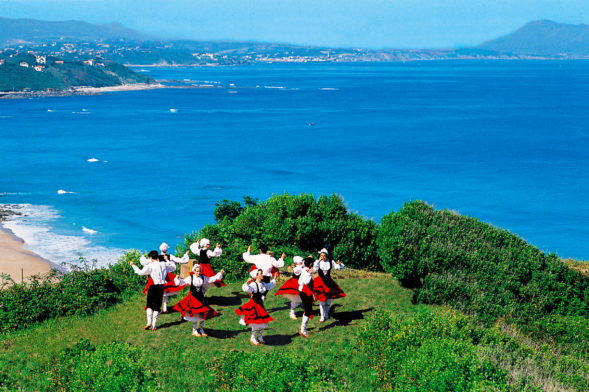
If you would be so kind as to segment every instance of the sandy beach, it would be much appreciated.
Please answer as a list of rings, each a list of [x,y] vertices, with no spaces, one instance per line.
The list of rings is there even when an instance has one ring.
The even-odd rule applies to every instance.
[[[51,268],[51,264],[36,254],[24,248],[24,242],[4,229],[0,228],[0,273],[4,273],[10,275],[15,282],[20,283],[24,275],[25,281],[31,275],[49,272]]]

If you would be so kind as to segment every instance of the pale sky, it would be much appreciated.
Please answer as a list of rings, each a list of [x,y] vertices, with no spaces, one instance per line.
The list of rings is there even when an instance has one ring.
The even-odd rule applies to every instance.
[[[472,46],[510,32],[531,21],[544,19],[573,24],[589,24],[589,0],[156,0],[0,0],[0,16],[11,18],[29,18],[45,20],[80,20],[92,23],[118,22],[127,27],[165,38],[182,38],[196,40],[249,40],[335,47],[393,48],[442,48]]]

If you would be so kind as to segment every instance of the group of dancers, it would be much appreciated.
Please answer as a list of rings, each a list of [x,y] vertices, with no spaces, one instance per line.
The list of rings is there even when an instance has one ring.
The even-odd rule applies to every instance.
[[[181,314],[183,319],[193,323],[192,334],[197,337],[207,336],[204,326],[205,321],[219,314],[207,304],[204,294],[213,285],[219,287],[226,286],[223,282],[224,269],[216,273],[211,266],[211,258],[222,256],[223,253],[219,243],[212,251],[210,240],[204,238],[190,246],[190,251],[199,257],[200,264],[195,264],[187,277],[183,278],[174,274],[178,264],[186,264],[189,260],[189,250],[181,258],[167,254],[169,247],[165,242],[160,245],[161,254],[154,250],[148,253],[148,257],[141,256],[142,269],[130,262],[136,274],[150,276],[143,292],[147,295],[146,308],[147,323],[143,329],[156,331],[158,316],[161,310],[166,313],[169,297],[176,295],[188,285],[190,292],[172,308]],[[331,271],[345,269],[344,263],[330,260],[328,250],[324,248],[318,252],[319,257],[316,261],[312,255],[306,257],[294,256],[293,276],[280,287],[275,294],[282,296],[290,301],[290,318],[296,320],[296,308],[302,305],[304,311],[299,332],[300,336],[310,337],[307,328],[309,320],[313,318],[313,303],[319,301],[320,317],[320,324],[328,319],[331,302],[346,295],[331,277]],[[264,344],[263,332],[273,319],[266,311],[264,305],[266,294],[275,287],[280,268],[284,267],[285,252],[279,259],[275,258],[265,245],[259,245],[260,254],[252,255],[250,246],[242,256],[244,261],[252,265],[250,272],[251,278],[242,285],[242,290],[250,295],[250,300],[234,311],[240,316],[239,323],[245,326],[250,326],[252,331],[250,342],[254,345]],[[319,274],[313,279],[313,273]]]

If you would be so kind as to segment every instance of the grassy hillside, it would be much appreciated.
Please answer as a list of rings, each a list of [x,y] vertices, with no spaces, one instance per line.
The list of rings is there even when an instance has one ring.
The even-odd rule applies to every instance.
[[[34,55],[30,54],[22,55],[11,56],[7,55],[0,57],[0,61],[5,60],[0,66],[0,91],[33,91],[64,90],[79,86],[102,87],[138,83],[153,83],[153,79],[133,71],[119,64],[112,62],[104,62],[92,65],[85,64],[80,61],[68,61],[49,56],[44,63],[38,64]],[[43,66],[39,70],[35,70],[33,66]],[[23,67],[20,63],[26,63],[28,67]]]

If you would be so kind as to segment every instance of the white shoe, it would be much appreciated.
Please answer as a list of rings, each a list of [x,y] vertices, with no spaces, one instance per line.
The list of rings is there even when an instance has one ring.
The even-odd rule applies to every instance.
[[[201,335],[197,330],[193,330],[192,333],[192,335],[196,337],[200,337]]]
[[[321,323],[325,322],[326,319],[322,317],[321,317],[319,321]]]
[[[256,346],[260,344],[253,336],[251,339],[250,337],[250,341],[253,345],[257,345]]]
[[[291,319],[296,320],[297,320],[297,317],[295,313],[293,312],[291,312],[289,316],[290,316]]]
[[[201,327],[199,331],[200,335],[203,336],[208,336],[208,333],[207,335],[202,327]]]
[[[240,317],[239,324],[245,326],[246,326],[245,320],[241,318]]]

